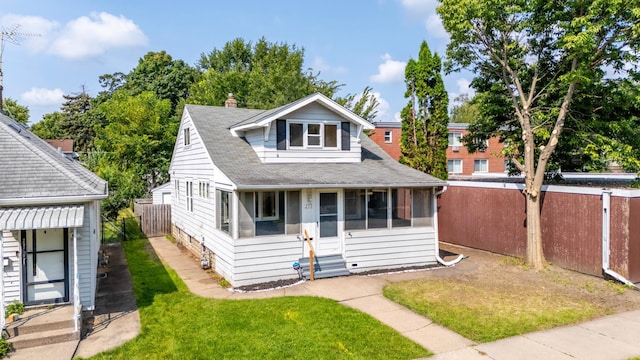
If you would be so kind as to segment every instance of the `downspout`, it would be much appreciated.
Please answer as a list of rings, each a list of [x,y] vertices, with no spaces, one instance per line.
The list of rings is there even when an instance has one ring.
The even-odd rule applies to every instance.
[[[609,268],[610,264],[610,222],[611,218],[610,214],[611,194],[611,190],[603,190],[602,195],[602,267],[604,273],[625,284],[639,290],[640,288],[626,278]]]
[[[457,258],[450,261],[446,261],[440,257],[439,252],[439,236],[438,223],[437,200],[438,196],[442,194],[447,191],[447,186],[445,186],[439,191],[434,193],[433,198],[434,196],[434,201],[432,201],[432,208],[434,225],[435,247],[435,252],[436,260],[441,264],[448,267],[456,264],[464,258],[464,254],[459,254]]]

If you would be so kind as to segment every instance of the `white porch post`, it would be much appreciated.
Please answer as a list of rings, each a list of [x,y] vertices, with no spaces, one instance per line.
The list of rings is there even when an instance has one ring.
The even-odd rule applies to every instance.
[[[74,277],[73,291],[74,295],[74,332],[80,331],[79,330],[80,313],[81,309],[79,309],[80,305],[79,290],[79,283],[78,260],[77,232],[77,228],[73,228],[73,255]]]

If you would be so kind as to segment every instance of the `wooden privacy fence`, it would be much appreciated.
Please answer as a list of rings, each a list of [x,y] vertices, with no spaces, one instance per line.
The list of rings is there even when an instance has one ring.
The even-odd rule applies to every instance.
[[[640,190],[614,189],[568,186],[544,186],[541,201],[541,216],[543,248],[546,259],[561,267],[598,276],[603,275],[603,266],[606,260],[610,268],[633,282],[640,282]],[[438,215],[439,237],[441,241],[524,258],[526,250],[526,224],[525,201],[520,184],[461,181],[451,181],[447,189],[438,200]]]
[[[160,236],[172,233],[171,232],[171,204],[152,204],[151,199],[136,199],[134,202],[134,212],[139,220],[141,229],[147,237]]]

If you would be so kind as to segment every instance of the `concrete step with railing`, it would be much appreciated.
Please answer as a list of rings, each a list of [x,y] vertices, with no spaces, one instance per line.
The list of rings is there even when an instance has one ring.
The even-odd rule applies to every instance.
[[[329,255],[327,256],[319,256],[315,257],[314,266],[314,278],[317,279],[351,275],[346,267],[346,263],[341,255]],[[308,257],[299,258],[299,263],[302,268],[302,273],[305,279],[310,279],[310,273],[309,269],[310,265]]]

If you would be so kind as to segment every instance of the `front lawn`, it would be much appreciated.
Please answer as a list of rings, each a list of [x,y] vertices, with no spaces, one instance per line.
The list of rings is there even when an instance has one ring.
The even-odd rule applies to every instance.
[[[94,359],[413,359],[431,355],[428,351],[367,315],[328,299],[312,297],[283,297],[260,300],[222,300],[201,298],[190,293],[174,271],[164,267],[145,239],[129,241],[123,243],[133,280],[135,293],[140,313],[142,329],[138,337],[115,350],[97,355]]]
[[[436,271],[425,273],[423,279],[388,284],[383,291],[384,296],[421,314],[469,339],[479,342],[487,342],[535,331],[581,322],[609,314],[633,310],[640,308],[640,293],[618,283],[549,265],[542,271],[535,271],[528,267],[519,259],[472,249],[452,246],[453,251],[464,252],[467,258],[458,264],[456,271]]]

